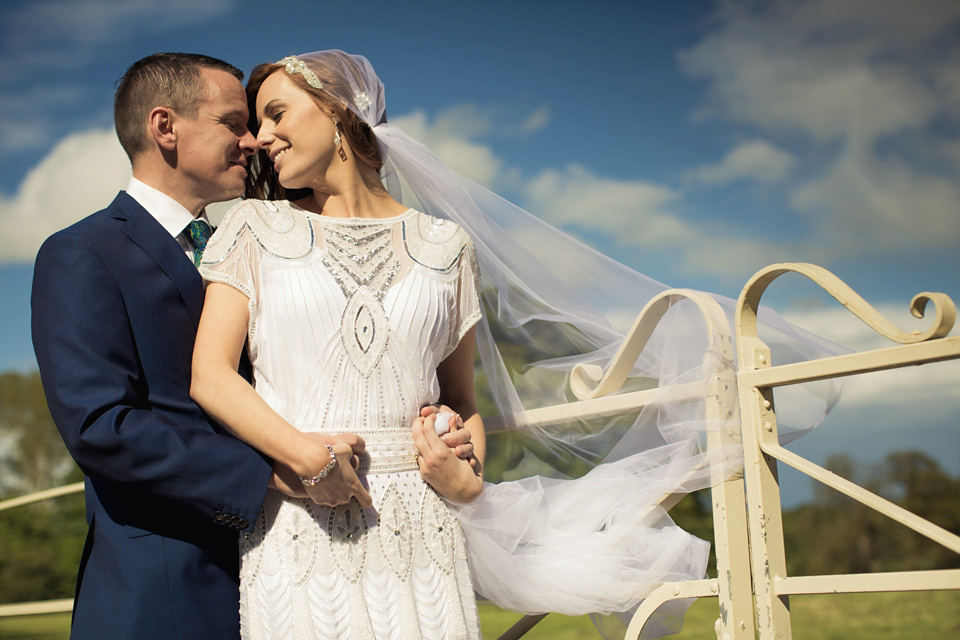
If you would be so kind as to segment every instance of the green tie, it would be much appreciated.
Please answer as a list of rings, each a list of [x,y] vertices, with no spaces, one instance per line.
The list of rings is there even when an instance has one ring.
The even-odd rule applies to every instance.
[[[187,228],[192,242],[195,248],[194,253],[194,264],[199,267],[203,252],[212,233],[211,226],[204,221],[195,219],[189,223]]]

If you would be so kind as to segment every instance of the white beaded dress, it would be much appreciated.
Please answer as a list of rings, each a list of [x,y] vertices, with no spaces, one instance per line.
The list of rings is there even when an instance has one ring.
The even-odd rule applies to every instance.
[[[249,298],[248,348],[256,390],[274,410],[302,431],[359,434],[365,439],[369,456],[360,463],[375,505],[364,510],[356,501],[331,509],[269,491],[255,529],[241,538],[241,636],[248,640],[366,638],[481,638],[475,600],[461,528],[437,493],[422,481],[415,461],[411,427],[422,406],[439,398],[436,368],[480,317],[477,264],[472,243],[460,226],[412,210],[388,219],[343,219],[314,215],[286,201],[268,202],[248,200],[232,208],[207,246],[200,269],[204,279],[234,286]]]

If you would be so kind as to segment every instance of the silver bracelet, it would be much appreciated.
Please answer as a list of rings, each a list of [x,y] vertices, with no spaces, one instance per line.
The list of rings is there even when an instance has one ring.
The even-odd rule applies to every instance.
[[[330,453],[331,459],[323,469],[315,476],[308,478],[300,477],[301,481],[305,487],[310,487],[314,486],[329,475],[329,474],[336,466],[337,462],[336,455],[331,444],[325,444],[326,447]]]

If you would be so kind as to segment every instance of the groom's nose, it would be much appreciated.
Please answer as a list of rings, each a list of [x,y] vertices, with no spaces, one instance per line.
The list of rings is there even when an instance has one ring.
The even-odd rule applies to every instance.
[[[257,140],[249,130],[246,130],[243,136],[240,138],[239,145],[244,155],[249,156],[257,152],[258,148]]]

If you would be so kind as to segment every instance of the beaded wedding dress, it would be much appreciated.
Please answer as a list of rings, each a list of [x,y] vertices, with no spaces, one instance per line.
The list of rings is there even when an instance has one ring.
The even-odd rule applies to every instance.
[[[413,638],[480,638],[476,605],[461,528],[447,506],[419,475],[410,427],[423,405],[439,399],[436,368],[480,317],[477,264],[471,241],[458,225],[411,210],[389,219],[338,219],[314,215],[286,201],[268,202],[248,200],[231,209],[206,249],[200,271],[206,280],[229,284],[249,297],[248,347],[257,392],[282,416],[302,431],[360,434],[370,455],[360,463],[375,504],[365,510],[355,501],[332,509],[270,491],[253,532],[241,537],[241,631],[244,639]]]

